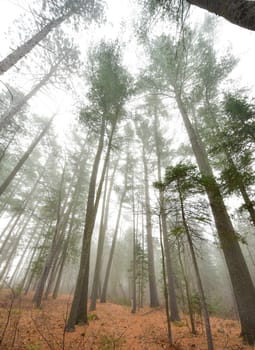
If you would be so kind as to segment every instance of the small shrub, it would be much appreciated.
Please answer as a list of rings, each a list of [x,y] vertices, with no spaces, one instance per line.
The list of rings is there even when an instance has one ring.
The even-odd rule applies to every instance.
[[[90,321],[99,320],[99,318],[96,314],[92,313],[88,315],[88,320]]]
[[[42,344],[39,342],[35,343],[31,343],[26,345],[25,350],[41,350],[42,348]]]
[[[122,348],[125,342],[125,339],[121,336],[117,337],[113,335],[101,335],[100,338],[99,342],[100,346],[100,350],[113,350]]]

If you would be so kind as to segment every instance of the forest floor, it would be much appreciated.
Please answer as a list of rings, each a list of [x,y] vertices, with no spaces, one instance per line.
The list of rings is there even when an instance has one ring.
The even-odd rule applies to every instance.
[[[167,339],[166,318],[163,308],[151,309],[147,307],[141,309],[135,314],[131,314],[130,307],[110,303],[98,304],[96,311],[90,314],[90,321],[89,326],[77,326],[75,332],[67,333],[63,331],[71,301],[69,296],[62,296],[55,300],[44,301],[42,310],[34,309],[31,296],[25,297],[18,297],[11,306],[12,298],[7,292],[0,296],[0,350],[7,350],[100,350],[124,349],[129,350],[146,350],[169,349]],[[212,328],[215,350],[250,350],[255,348],[243,344],[239,334],[239,325],[237,321],[212,317]],[[206,350],[205,330],[201,327],[201,322],[197,322],[198,334],[195,336],[191,334],[187,324],[187,320],[184,316],[182,321],[172,325],[174,341],[175,346],[171,349],[186,350]]]

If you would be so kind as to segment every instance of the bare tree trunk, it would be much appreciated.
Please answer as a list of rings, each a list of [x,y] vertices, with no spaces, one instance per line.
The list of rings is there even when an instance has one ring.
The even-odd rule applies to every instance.
[[[159,302],[157,289],[156,282],[155,272],[154,255],[153,241],[152,232],[151,211],[149,191],[148,169],[144,145],[143,146],[143,156],[142,154],[144,169],[144,177],[145,199],[145,203],[146,225],[147,238],[148,256],[148,268],[149,278],[150,300],[150,306],[155,307],[159,306]]]
[[[12,107],[8,113],[3,116],[0,120],[0,131],[5,128],[12,122],[13,118],[26,104],[42,87],[44,87],[56,71],[58,67],[58,64],[55,64],[55,65],[51,67],[50,71],[43,77],[41,81],[33,87],[31,91],[20,100],[17,104]]]
[[[160,241],[162,260],[162,267],[163,279],[164,291],[165,305],[165,309],[167,321],[168,340],[170,345],[170,347],[173,343],[173,341],[171,327],[171,320],[169,312],[169,297],[168,293],[167,282],[166,277],[167,279],[166,272],[165,255],[164,251],[165,253],[166,248],[164,249],[162,229],[161,220],[160,216],[159,218],[160,237]]]
[[[23,290],[26,283],[28,276],[31,271],[33,261],[39,245],[41,238],[41,233],[44,232],[44,231],[46,224],[45,222],[40,230],[40,233],[39,233],[34,246],[33,249],[33,250],[28,262],[24,276],[22,279],[22,283],[21,281],[20,286]],[[36,235],[36,232],[33,233]]]
[[[8,258],[5,264],[5,267],[1,270],[0,279],[1,280],[3,280],[4,277],[6,272],[9,267],[11,262],[13,259],[18,247],[20,241],[24,233],[27,226],[33,215],[36,208],[36,203],[34,208],[25,221],[22,227],[15,238],[14,239],[14,243],[12,243],[12,248]]]
[[[0,164],[5,156],[6,152],[13,141],[16,137],[17,131],[17,129],[13,134],[9,140],[7,144],[3,150],[0,156]],[[1,121],[0,119],[0,123],[1,125]]]
[[[0,209],[0,219],[1,219],[6,211],[8,211],[7,208],[7,207],[10,202],[10,198],[11,200],[17,192],[17,190],[19,190],[21,182],[22,182],[22,176],[20,176],[20,177],[15,183],[15,185],[13,185],[10,191],[10,193],[8,193],[8,197],[5,200],[3,204]]]
[[[110,199],[115,178],[115,174],[117,169],[118,161],[116,161],[114,167],[110,184],[109,189],[107,195],[107,190],[108,174],[106,176],[105,185],[105,190],[103,202],[103,206],[102,210],[100,227],[99,232],[98,244],[96,261],[95,268],[94,277],[92,286],[91,299],[90,309],[91,311],[96,309],[96,300],[98,296],[99,282],[101,270],[103,250],[105,238],[105,232],[106,234],[108,220],[109,212]],[[108,167],[107,174],[109,169]]]
[[[25,261],[26,255],[33,239],[34,238],[32,234],[31,234],[28,241],[26,245],[26,247],[21,256],[18,263],[17,264],[15,269],[9,282],[10,286],[11,285],[15,284],[18,273],[21,274],[19,273],[23,270],[24,266],[22,266],[24,259]],[[36,231],[40,224],[39,220],[36,225],[35,230]]]
[[[85,304],[88,300],[81,300],[84,295],[84,287],[86,291],[86,285],[88,277],[86,275],[86,264],[89,265],[90,244],[94,226],[96,216],[95,199],[96,186],[96,182],[101,156],[103,151],[104,143],[105,125],[105,121],[102,119],[99,141],[96,155],[94,161],[90,178],[86,211],[85,225],[84,230],[83,236],[81,257],[79,270],[74,294],[70,312],[66,327],[66,331],[74,331],[76,322],[80,321],[78,316],[79,312],[80,302]],[[85,317],[84,318],[84,322],[87,322],[87,314],[81,316]],[[87,305],[84,305],[85,309],[86,309]]]
[[[136,279],[137,275],[136,268],[136,248],[137,244],[136,239],[136,232],[135,215],[136,217],[135,210],[135,202],[134,175],[134,170],[133,168],[132,181],[132,207],[133,231],[133,257],[132,276],[132,289],[131,308],[131,313],[136,313],[137,305],[136,286]]]
[[[36,250],[33,252],[35,253],[31,261],[30,266],[37,261],[40,261],[41,257],[44,255],[47,250],[47,249],[45,246],[45,245],[47,241],[47,236],[48,235],[45,235],[42,246],[43,247],[38,254],[34,260],[34,256],[36,255]],[[34,270],[32,271],[31,272],[28,280],[24,285],[24,294],[26,295],[31,287],[33,281],[37,282],[37,280],[35,270]],[[47,231],[47,234],[52,231],[52,224],[50,224]],[[34,286],[36,285],[34,282]],[[39,245],[39,242],[38,243]]]
[[[127,185],[127,178],[125,181],[125,186],[122,193],[119,205],[119,211],[118,209],[117,219],[114,232],[113,237],[111,248],[108,261],[107,264],[104,281],[100,300],[101,303],[105,303],[106,301],[108,283],[109,281],[112,264],[116,244],[117,240],[117,233],[118,235],[120,221],[122,208],[124,200],[126,195]]]
[[[181,255],[180,246],[179,241],[178,243],[178,257],[184,281],[186,294],[187,301],[190,319],[191,325],[191,330],[192,334],[196,335],[196,330],[194,316],[192,306],[190,289],[188,279],[186,274],[185,271]]]
[[[215,14],[223,17],[234,24],[250,30],[255,30],[255,5],[253,1],[245,0],[224,0],[226,1],[218,0],[186,0],[191,4],[197,6]]]
[[[87,255],[85,267],[85,271],[82,290],[83,292],[80,299],[79,304],[77,316],[77,323],[82,323],[80,324],[88,323],[88,309],[87,305],[88,299],[89,272],[90,256],[90,252],[91,238],[93,233],[94,225],[98,208],[99,203],[103,186],[104,180],[110,157],[110,153],[112,148],[112,142],[115,131],[117,120],[116,120],[112,127],[108,142],[107,149],[102,169],[101,176],[96,193],[94,206],[93,211],[94,213],[92,230],[89,234],[87,238],[88,246],[86,247],[87,251]],[[86,213],[87,216],[87,210]]]
[[[180,188],[179,183],[177,183],[181,208],[182,221],[184,226],[185,232],[187,237],[193,263],[199,292],[202,310],[203,315],[205,323],[208,350],[213,350],[213,343],[211,330],[209,314],[206,302],[206,300],[202,283],[195,253],[194,249],[191,235],[186,221],[186,217],[184,207],[184,202]]]
[[[241,250],[236,233],[234,229],[218,186],[215,179],[206,154],[204,146],[195,131],[193,126],[190,121],[182,100],[178,92],[176,95],[176,100],[184,122],[192,147],[195,156],[201,173],[208,179],[205,183],[205,189],[207,193],[217,230],[222,249],[224,254],[238,308],[241,325],[241,335],[251,344],[253,344],[255,340],[255,291],[253,283],[246,263]]]
[[[44,294],[44,298],[45,300],[48,299],[50,293],[52,289],[54,282],[56,279],[56,274],[60,267],[61,263],[61,256],[60,259],[57,253],[57,256],[54,257],[54,261],[53,261],[49,275],[47,282],[47,286],[46,286]]]
[[[170,308],[171,320],[174,321],[178,321],[180,320],[177,303],[175,289],[175,279],[174,272],[172,266],[172,262],[169,244],[168,238],[167,217],[165,210],[165,201],[164,194],[161,190],[159,194],[160,198],[160,215],[162,226],[162,231],[164,243],[164,252],[166,263],[167,278],[168,282],[168,292]],[[159,144],[159,127],[157,111],[155,109],[154,114],[154,136],[156,148],[157,161],[158,181],[160,182],[162,181],[161,166],[161,152]]]
[[[47,132],[52,122],[54,117],[52,117],[46,124],[42,131],[40,133],[34,140],[18,162],[11,172],[7,177],[0,187],[0,195],[6,190],[8,186],[14,178],[33,151],[34,149],[41,140],[43,137]]]
[[[28,53],[39,43],[48,35],[48,33],[58,26],[72,15],[72,14],[71,10],[65,14],[61,16],[58,18],[54,19],[46,25],[37,33],[31,38],[23,44],[16,49],[4,59],[0,62],[0,75],[6,72]]]

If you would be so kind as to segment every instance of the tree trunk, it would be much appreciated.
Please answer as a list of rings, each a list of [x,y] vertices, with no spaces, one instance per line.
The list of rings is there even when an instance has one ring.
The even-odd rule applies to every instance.
[[[191,325],[191,330],[192,334],[196,334],[195,322],[194,317],[192,306],[190,289],[188,280],[187,276],[185,272],[184,266],[181,255],[180,246],[179,242],[177,242],[178,246],[178,257],[181,269],[181,272],[183,276],[185,287],[187,301],[190,319]]]
[[[27,197],[23,203],[22,208],[21,206],[20,211],[16,217],[15,222],[12,224],[12,221],[15,217],[14,215],[8,223],[8,224],[6,228],[8,228],[11,224],[13,225],[11,227],[0,249],[0,257],[3,252],[9,240],[14,229],[19,221],[21,216],[22,216],[30,201],[33,197],[35,191],[36,191],[38,183],[39,183],[44,173],[45,169],[43,169],[40,174],[38,178],[34,184],[30,192]],[[5,230],[4,228],[4,232],[3,230],[2,235],[4,234]]]
[[[95,221],[101,196],[104,180],[110,157],[110,153],[112,148],[112,144],[113,136],[115,131],[117,119],[112,125],[112,127],[108,142],[107,149],[98,186],[95,197],[95,202],[93,208],[93,220],[91,230],[89,229],[88,233],[87,239],[88,244],[85,250],[85,252],[87,248],[87,251],[85,269],[83,284],[81,298],[80,298],[76,322],[81,324],[88,323],[88,310],[87,306],[88,298],[89,274],[90,262],[90,252],[91,240],[94,228]],[[86,214],[87,216],[87,211]]]
[[[37,33],[23,44],[16,49],[4,59],[0,62],[0,75],[6,72],[28,53],[39,43],[48,35],[48,33],[58,26],[72,15],[72,11],[70,11],[56,19],[54,19],[46,25]]]
[[[145,199],[145,203],[146,225],[147,238],[148,258],[148,270],[149,278],[150,300],[150,306],[155,307],[159,306],[159,302],[157,289],[156,282],[155,271],[153,245],[152,228],[151,215],[151,211],[149,191],[148,169],[144,145],[143,146],[143,156],[142,154],[144,169],[144,177]]]
[[[42,226],[41,230],[40,228],[40,233],[39,233],[34,246],[32,249],[33,249],[32,253],[29,259],[29,261],[25,270],[26,270],[23,278],[20,284],[20,288],[24,289],[25,284],[27,280],[29,274],[31,270],[33,261],[37,250],[41,239],[41,233],[43,233],[46,225],[46,223],[45,222]],[[36,235],[36,232],[33,233]]]
[[[132,202],[133,230],[133,258],[132,277],[132,289],[131,308],[131,313],[136,313],[137,305],[136,286],[136,280],[137,276],[136,267],[136,248],[137,244],[136,239],[136,230],[135,215],[136,217],[135,210],[135,197],[134,178],[134,170],[133,168],[132,181]]]
[[[96,215],[95,208],[95,203],[96,181],[101,157],[103,150],[104,145],[105,123],[104,118],[101,123],[100,137],[99,139],[96,156],[95,157],[90,178],[87,203],[86,210],[86,214],[84,231],[83,235],[82,248],[79,271],[78,273],[76,285],[72,303],[70,312],[66,327],[66,331],[74,331],[75,325],[79,320],[78,316],[79,312],[79,307],[82,302],[85,304],[88,300],[83,300],[83,289],[86,288],[87,277],[86,276],[86,266],[89,262],[90,246],[91,238],[93,231],[95,220]],[[87,315],[83,315],[84,319],[84,322],[87,322]],[[85,305],[86,310],[87,305]]]
[[[67,252],[69,247],[70,240],[72,235],[72,231],[73,227],[77,204],[78,194],[80,186],[80,181],[82,177],[83,176],[79,176],[78,179],[76,186],[77,190],[75,192],[72,200],[74,203],[72,207],[72,212],[69,226],[68,231],[67,237],[65,240],[62,252],[60,268],[59,269],[52,297],[55,299],[57,298],[61,281],[63,273],[63,271],[67,256]],[[86,162],[86,160],[84,165],[83,163],[83,167],[85,166]]]
[[[54,260],[52,264],[49,276],[47,281],[47,285],[43,296],[45,300],[47,300],[51,291],[53,287],[54,282],[56,279],[56,274],[59,269],[61,265],[61,256],[59,259],[58,256],[59,255],[55,256]]]
[[[164,250],[166,269],[167,273],[168,287],[168,292],[170,308],[171,320],[174,321],[178,321],[180,320],[177,303],[175,289],[175,278],[172,266],[172,262],[169,244],[168,238],[167,217],[165,210],[165,203],[164,192],[160,191],[160,211],[161,225],[164,243]],[[161,151],[159,145],[159,127],[157,111],[155,109],[154,114],[154,136],[156,148],[157,161],[158,181],[160,182],[162,181],[161,166]]]
[[[24,265],[22,266],[24,259],[25,261],[26,255],[33,239],[34,238],[33,235],[30,235],[29,240],[26,245],[26,247],[21,256],[18,262],[10,280],[9,283],[11,285],[15,284],[17,276],[24,269]],[[40,224],[39,220],[36,225],[35,230],[36,231]]]
[[[35,253],[30,263],[30,267],[34,262],[36,265],[36,261],[39,261],[46,252],[48,248],[45,246],[47,241],[47,235],[51,232],[52,228],[52,224],[51,223],[48,227],[47,233],[44,238],[42,245],[42,248],[39,253],[34,260],[34,256],[36,255],[36,250],[34,250],[34,254]],[[24,285],[24,290],[25,288],[24,294],[26,295],[31,287],[32,283],[35,280],[36,274],[34,270],[32,270],[30,276],[28,280]],[[36,281],[34,282],[37,282],[37,278]],[[43,233],[42,230],[41,233]],[[40,240],[38,243],[39,244]],[[43,227],[44,229],[44,226]],[[35,283],[34,284],[35,286]]]
[[[162,230],[161,219],[159,216],[160,239],[160,241],[162,260],[162,268],[163,280],[164,292],[165,304],[165,308],[167,323],[168,339],[170,346],[173,344],[172,334],[171,327],[171,320],[169,312],[169,298],[167,285],[166,274],[165,254],[164,251],[165,253],[166,248],[164,249]]]
[[[105,193],[103,201],[103,206],[102,210],[100,227],[99,234],[96,260],[94,276],[92,287],[91,299],[90,310],[91,311],[96,309],[96,300],[98,296],[99,282],[101,270],[102,263],[103,247],[104,247],[105,235],[107,228],[108,219],[109,213],[109,209],[110,199],[115,178],[115,174],[117,169],[118,161],[116,161],[113,172],[108,192],[108,195],[107,192],[107,187],[108,175],[106,176],[105,185]]]
[[[213,350],[213,343],[211,330],[209,314],[206,302],[206,300],[202,283],[195,253],[193,245],[192,239],[187,222],[186,221],[186,217],[184,207],[184,202],[179,184],[177,180],[177,185],[179,196],[181,207],[181,212],[182,220],[185,231],[187,237],[190,250],[193,264],[194,266],[195,274],[200,297],[202,311],[204,319],[206,331],[207,341],[208,350]]]
[[[223,17],[232,23],[247,29],[255,31],[255,2],[248,0],[224,0],[226,1],[218,0],[186,0],[191,4],[199,7],[215,14]]]
[[[48,130],[52,122],[54,117],[52,117],[46,124],[45,126],[41,132],[34,140],[31,144],[28,149],[21,158],[8,176],[5,180],[0,187],[0,195],[3,193],[14,178],[19,171],[34,149],[41,140]]]
[[[56,71],[58,67],[58,64],[54,64],[56,65],[52,66],[48,74],[46,74],[40,82],[34,86],[30,92],[26,95],[15,105],[11,108],[9,112],[2,117],[0,121],[0,131],[5,128],[12,122],[13,118],[26,104],[42,87],[44,87]]]
[[[1,270],[0,279],[1,280],[3,279],[5,274],[7,270],[10,266],[10,264],[13,259],[18,247],[20,241],[24,233],[27,226],[33,215],[36,208],[37,203],[36,203],[34,208],[25,221],[22,227],[18,233],[17,232],[17,237],[14,238],[14,243],[12,243],[11,248],[12,248],[8,258],[5,264],[5,266],[3,270]]]
[[[239,242],[226,208],[221,194],[208,161],[204,146],[195,131],[191,123],[181,98],[177,92],[176,98],[192,147],[195,156],[202,175],[206,176],[205,186],[218,233],[219,238],[229,272],[238,309],[241,325],[241,335],[251,344],[253,344],[255,340],[255,291],[254,286],[240,247]]]
[[[106,301],[108,283],[109,281],[112,264],[116,244],[117,240],[117,233],[118,235],[120,221],[122,208],[126,193],[127,182],[125,179],[125,187],[121,196],[117,218],[117,219],[113,236],[113,238],[110,253],[106,269],[104,281],[100,300],[101,303],[105,303]]]

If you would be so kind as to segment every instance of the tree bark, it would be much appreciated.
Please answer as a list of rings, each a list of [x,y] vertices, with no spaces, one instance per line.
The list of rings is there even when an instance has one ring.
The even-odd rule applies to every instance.
[[[86,214],[84,231],[83,236],[81,257],[79,270],[74,294],[70,312],[66,327],[66,331],[74,331],[76,324],[78,320],[79,307],[81,302],[86,303],[88,300],[81,300],[83,295],[83,288],[86,288],[86,264],[88,264],[91,238],[93,231],[95,220],[96,215],[94,206],[96,187],[96,182],[100,160],[102,155],[104,145],[105,123],[104,118],[101,123],[101,127],[99,140],[96,155],[93,163],[92,172],[90,178],[86,210]],[[87,322],[86,315],[85,316],[85,322]]]
[[[155,270],[153,246],[152,228],[151,215],[151,211],[149,191],[148,169],[147,162],[145,154],[145,147],[144,144],[142,148],[144,153],[142,154],[144,170],[144,179],[145,199],[145,203],[146,225],[147,238],[148,258],[148,270],[149,278],[150,300],[150,306],[155,307],[159,306],[159,302],[157,288],[156,283]]]
[[[31,38],[23,44],[16,49],[4,59],[0,62],[0,75],[4,73],[10,69],[12,67],[21,59],[27,54],[39,43],[48,35],[48,33],[58,26],[72,15],[72,11],[70,11],[56,19],[54,19],[46,25],[37,33]]]
[[[196,329],[195,324],[194,315],[192,307],[191,297],[190,288],[187,276],[185,271],[184,266],[181,255],[180,246],[180,244],[177,240],[178,248],[178,257],[181,269],[181,272],[183,276],[185,287],[187,301],[190,319],[191,325],[191,330],[192,334],[196,335]]]
[[[195,131],[193,126],[190,121],[182,100],[180,95],[176,91],[176,100],[184,122],[190,141],[196,159],[201,173],[203,175],[209,180],[205,182],[205,189],[207,193],[221,245],[225,258],[233,288],[234,293],[237,304],[241,325],[241,335],[247,340],[249,344],[253,344],[255,340],[255,290],[249,271],[241,250],[236,233],[234,229],[218,186],[215,179],[206,154],[204,146]]]
[[[165,251],[163,241],[162,226],[161,219],[159,216],[160,241],[161,250],[162,260],[162,266],[163,282],[164,290],[165,304],[165,308],[167,323],[168,338],[170,346],[172,346],[173,342],[171,326],[171,318],[169,312],[169,298],[167,284],[165,257]]]
[[[111,248],[108,261],[107,264],[105,276],[100,300],[101,303],[105,303],[106,301],[108,283],[109,281],[112,264],[116,244],[117,240],[117,233],[118,235],[120,221],[122,208],[124,200],[126,195],[127,185],[127,175],[125,175],[125,186],[122,193],[119,205],[119,211],[118,209],[117,219],[114,232],[113,237]]]
[[[107,192],[107,188],[108,174],[106,177],[105,192],[105,196],[103,201],[103,205],[99,233],[97,252],[97,253],[94,276],[92,287],[91,298],[90,311],[95,310],[96,308],[96,300],[98,296],[99,282],[101,270],[102,263],[103,247],[104,247],[105,235],[107,228],[109,212],[110,199],[115,178],[115,175],[117,168],[118,161],[116,161],[113,171],[108,192],[108,195]]]
[[[95,202],[93,208],[93,215],[92,230],[87,232],[86,231],[88,245],[86,246],[87,251],[86,258],[85,271],[82,290],[81,298],[80,298],[76,322],[81,324],[88,323],[88,309],[87,305],[88,299],[89,274],[90,262],[90,254],[91,238],[93,233],[95,221],[99,204],[100,199],[107,167],[109,162],[112,146],[112,142],[116,127],[117,119],[112,125],[111,132],[109,138],[105,157],[99,182],[95,197]],[[86,214],[87,216],[87,211]]]
[[[200,299],[203,316],[205,324],[208,350],[213,350],[213,343],[211,330],[209,314],[206,302],[206,300],[203,287],[199,269],[192,240],[192,239],[188,225],[186,220],[186,216],[184,206],[184,202],[179,183],[177,180],[177,186],[181,207],[181,212],[182,220],[185,231],[188,241],[188,243],[194,267],[197,283]]]
[[[232,23],[244,28],[255,31],[255,5],[254,1],[244,0],[186,0],[191,4],[199,7],[215,14],[223,17]]]
[[[136,229],[137,231],[135,220],[135,215],[136,217],[135,210],[135,197],[134,178],[134,170],[133,168],[132,181],[132,218],[133,228],[132,232],[133,244],[133,257],[132,276],[132,289],[131,308],[131,313],[136,313],[137,305],[136,286],[137,271],[136,270],[136,252],[137,240]]]
[[[169,303],[170,307],[171,321],[178,321],[180,320],[177,303],[175,289],[175,279],[174,272],[172,266],[172,262],[169,244],[168,238],[167,217],[165,210],[165,202],[164,193],[160,190],[160,215],[162,231],[163,238],[164,244],[164,250],[166,269],[167,273],[168,289]],[[162,181],[161,166],[161,151],[159,145],[159,127],[157,111],[155,109],[154,114],[154,136],[156,148],[157,161],[158,181],[160,182]]]

